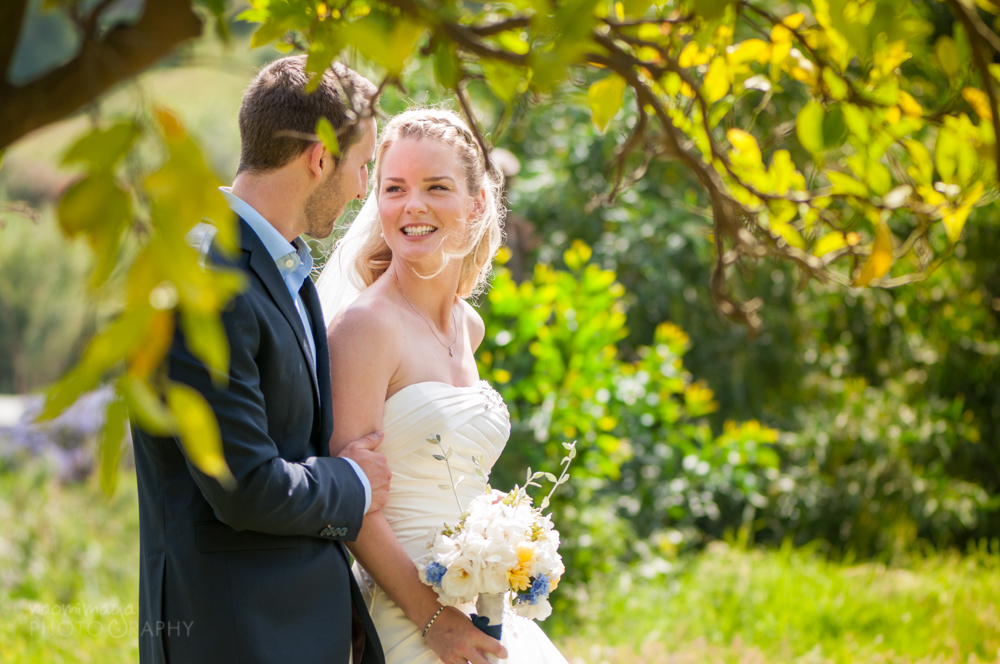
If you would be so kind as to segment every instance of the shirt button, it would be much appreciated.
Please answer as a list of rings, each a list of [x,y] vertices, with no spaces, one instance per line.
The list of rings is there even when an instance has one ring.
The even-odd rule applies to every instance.
[[[290,268],[294,266],[294,259],[290,258],[285,261],[285,266]]]

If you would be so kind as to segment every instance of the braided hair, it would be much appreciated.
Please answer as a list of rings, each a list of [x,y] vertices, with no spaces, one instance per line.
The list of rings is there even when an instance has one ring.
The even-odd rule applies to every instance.
[[[484,291],[492,269],[492,261],[503,239],[503,220],[506,211],[502,198],[503,174],[495,164],[489,165],[473,133],[456,112],[440,109],[412,109],[393,117],[384,128],[377,148],[374,171],[376,192],[380,191],[382,161],[388,149],[401,139],[418,139],[439,141],[453,148],[466,179],[468,195],[478,198],[480,191],[485,193],[484,202],[468,220],[468,234],[465,242],[458,252],[445,254],[445,264],[452,259],[462,260],[458,291],[459,297],[468,298]],[[380,224],[373,224],[363,242],[355,267],[365,286],[372,285],[388,268],[393,254],[381,234]]]

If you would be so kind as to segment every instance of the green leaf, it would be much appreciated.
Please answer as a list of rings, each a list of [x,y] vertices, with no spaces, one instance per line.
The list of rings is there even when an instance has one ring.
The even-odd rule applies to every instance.
[[[488,85],[495,95],[506,104],[510,105],[525,88],[525,70],[501,61],[483,60],[481,66]]]
[[[85,135],[73,144],[65,154],[62,160],[62,164],[82,163],[87,164],[93,171],[110,171],[122,160],[131,148],[139,134],[139,128],[133,121],[126,121],[115,124],[106,129],[97,129]]]
[[[128,310],[89,342],[76,366],[46,392],[46,402],[39,420],[48,420],[58,415],[77,400],[82,393],[94,388],[111,368],[130,354],[134,348],[144,341],[141,334],[151,311],[147,308]]]
[[[847,129],[844,118],[843,112],[839,104],[835,104],[828,108],[822,123],[823,143],[825,149],[830,149],[841,146],[847,138]]]
[[[108,405],[104,427],[101,430],[98,441],[100,476],[100,481],[102,489],[106,495],[110,496],[114,494],[116,489],[118,476],[118,467],[122,449],[127,418],[127,409],[125,404],[122,400],[116,399]]]
[[[448,90],[455,90],[461,77],[461,65],[454,45],[450,40],[440,39],[435,42],[433,67],[435,78],[442,87]]]
[[[831,97],[836,100],[840,101],[847,97],[849,89],[845,80],[830,67],[824,67],[822,73],[822,79]]]
[[[616,74],[612,74],[607,77],[592,84],[588,90],[588,99],[592,113],[593,122],[599,131],[603,132],[609,123],[621,109],[626,85],[625,79]]]
[[[224,487],[231,488],[235,486],[235,480],[229,470],[224,458],[219,426],[214,413],[206,400],[198,391],[183,383],[171,382],[165,392],[170,412],[177,424],[178,436],[186,454],[193,464],[204,473],[217,479]]]
[[[214,313],[206,313],[196,312],[185,309],[181,317],[181,323],[187,346],[194,356],[203,362],[208,369],[214,384],[221,387],[225,386],[228,382],[230,351],[224,327],[218,315]]]
[[[852,104],[842,104],[841,107],[844,121],[848,131],[858,139],[862,144],[866,144],[870,142],[870,127],[869,122],[862,109]]]
[[[800,144],[814,156],[822,153],[824,149],[824,124],[825,112],[822,104],[816,101],[811,101],[802,107],[797,116],[796,125],[796,131]]]
[[[698,15],[705,19],[710,21],[722,17],[728,7],[737,3],[737,0],[700,0],[691,4],[691,10]]]
[[[258,48],[284,36],[288,29],[287,24],[283,21],[267,22],[255,31],[250,41],[250,49]]]
[[[960,140],[956,133],[946,128],[942,128],[938,132],[936,140],[934,157],[935,161],[935,166],[941,179],[946,182],[951,182],[956,171],[958,159],[958,145]]]
[[[162,402],[147,382],[130,375],[125,375],[119,381],[119,393],[123,396],[130,415],[139,427],[155,436],[168,436],[173,434],[177,423],[175,418]]]
[[[70,237],[74,237],[81,233],[89,233],[111,224],[120,225],[131,217],[131,200],[127,193],[117,186],[109,175],[91,175],[78,181],[69,187],[60,200],[58,207],[58,220],[65,234]]]
[[[315,132],[328,151],[336,157],[340,155],[339,143],[335,131],[327,117],[321,116],[318,120],[315,128]]]
[[[373,13],[359,21],[340,26],[340,34],[345,42],[355,47],[365,58],[384,67],[390,76],[400,75],[410,57],[417,42],[426,30],[424,26],[405,19],[393,18]]]
[[[868,197],[868,188],[862,183],[849,175],[835,171],[825,171],[824,173],[830,181],[832,186],[829,194],[840,195],[848,195],[862,197]]]

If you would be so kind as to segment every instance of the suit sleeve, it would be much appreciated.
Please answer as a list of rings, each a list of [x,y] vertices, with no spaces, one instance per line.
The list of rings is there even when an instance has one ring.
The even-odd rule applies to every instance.
[[[170,379],[192,386],[205,396],[218,419],[225,459],[236,481],[234,490],[226,490],[213,478],[200,472],[185,455],[189,470],[218,519],[236,530],[249,530],[278,535],[305,535],[353,541],[361,529],[366,499],[364,487],[355,470],[345,459],[330,457],[311,457],[295,462],[281,458],[278,447],[269,435],[259,372],[254,357],[261,337],[256,316],[245,296],[237,296],[222,317],[231,351],[229,383],[223,386],[214,385],[206,368],[187,348],[183,335],[178,329],[169,356]]]

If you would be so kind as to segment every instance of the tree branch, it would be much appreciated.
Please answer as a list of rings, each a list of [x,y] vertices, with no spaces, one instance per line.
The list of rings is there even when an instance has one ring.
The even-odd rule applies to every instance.
[[[994,79],[989,69],[994,54],[1000,53],[1000,40],[995,33],[987,27],[976,13],[957,0],[949,0],[949,3],[966,29],[972,43],[973,59],[979,72],[982,83],[990,103],[991,115],[991,121],[995,138],[995,152],[996,168],[1000,170],[1000,113]]]
[[[201,34],[202,24],[187,0],[148,0],[143,16],[132,26],[116,26],[100,41],[94,41],[92,35],[86,35],[78,56],[69,63],[22,87],[15,87],[3,81],[0,87],[0,150],[28,132],[69,115],[95,99],[118,83],[137,75],[171,52],[180,44]]]
[[[529,27],[531,23],[531,17],[527,16],[514,16],[495,23],[487,24],[478,26],[472,25],[468,26],[468,30],[480,36],[488,36],[501,33],[505,31]]]
[[[24,21],[28,0],[8,0],[0,5],[0,81],[6,81],[8,72],[19,40],[18,38]]]

